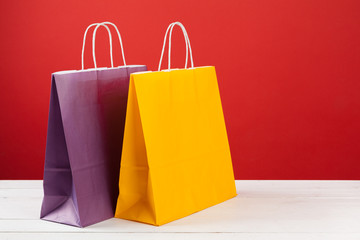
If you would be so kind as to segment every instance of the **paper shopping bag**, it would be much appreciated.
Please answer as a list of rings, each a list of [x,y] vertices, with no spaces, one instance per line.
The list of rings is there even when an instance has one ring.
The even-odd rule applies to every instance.
[[[82,227],[113,217],[118,193],[118,179],[126,109],[130,73],[147,70],[145,65],[128,65],[119,67],[57,72],[52,74],[51,93],[46,150],[44,174],[44,196],[41,211],[41,219]],[[96,29],[100,26],[106,26],[105,23],[89,25],[95,27],[93,38],[95,38]]]
[[[214,67],[199,67],[187,69],[171,69],[169,64],[169,70],[154,72],[133,73],[130,77],[130,81],[119,183],[119,193],[116,210],[115,217],[157,225],[161,225],[188,215],[219,203],[236,196],[235,184],[227,135],[222,109],[216,74]],[[180,25],[184,31],[185,41],[191,53],[191,47],[185,29],[178,22],[170,26],[170,39],[173,25]]]

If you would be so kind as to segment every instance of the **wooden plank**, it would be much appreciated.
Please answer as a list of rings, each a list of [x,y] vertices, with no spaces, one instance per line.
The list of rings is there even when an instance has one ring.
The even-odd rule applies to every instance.
[[[91,234],[106,233],[109,239],[123,237],[155,239],[163,239],[175,236],[182,239],[217,239],[221,238],[232,239],[238,238],[249,239],[343,239],[359,239],[360,229],[360,181],[236,181],[237,188],[239,195],[235,198],[184,218],[159,227],[118,219],[111,219],[82,229],[65,225],[39,220],[39,215],[42,198],[42,181],[0,181],[0,239],[23,239],[21,233],[25,233],[38,239],[58,238],[63,236],[55,233],[65,233],[72,239],[85,238],[78,233]],[[93,235],[89,235],[89,239],[93,239]],[[221,233],[226,235],[216,235]]]
[[[242,197],[279,197],[281,194],[281,197],[356,197],[360,197],[360,181],[303,181],[305,180],[297,181],[284,181],[274,180],[270,181],[248,180],[237,180],[236,184],[238,192]],[[13,181],[5,180],[0,180],[0,197],[5,196],[11,197],[14,196],[15,198],[17,193],[21,195],[29,194],[30,197],[35,196],[34,193],[42,193],[42,180],[32,180],[28,181],[24,180],[17,180]],[[22,189],[37,189],[40,191],[25,191]]]
[[[41,180],[0,180],[0,189],[25,189],[23,188],[37,189],[42,188],[43,181]]]
[[[286,198],[297,197],[360,197],[360,181],[314,181],[302,180],[298,181],[294,180],[282,181],[278,180],[264,181],[254,180],[246,181],[240,180],[236,181],[237,191],[242,197],[261,197],[265,198],[278,197]]]
[[[22,189],[18,188],[14,189],[7,188],[3,188],[1,189],[0,190],[0,199],[3,198],[19,199],[28,198],[42,198],[43,196],[43,189],[41,188],[33,188],[35,189],[29,188]]]
[[[42,198],[38,197],[36,198],[0,198],[0,220],[9,219],[13,219],[34,220],[39,218],[42,200]]]
[[[51,231],[77,232],[81,231],[110,232],[223,232],[248,232],[252,233],[259,232],[294,232],[315,233],[319,232],[338,233],[360,233],[360,199],[344,198],[247,198],[236,197],[236,198],[160,227],[155,227],[139,223],[117,219],[111,219],[91,226],[84,229],[80,229],[64,225],[38,220],[38,212],[40,204],[29,203],[28,208],[21,208],[13,215],[7,214],[5,219],[0,219],[0,232],[44,232]],[[22,219],[24,215],[30,219]]]
[[[316,239],[321,240],[337,240],[341,239],[352,240],[356,240],[360,239],[360,234],[355,234],[351,233],[347,234],[342,233],[340,234],[318,233],[244,233],[64,233],[0,233],[0,239],[15,240],[31,239],[42,240],[61,240],[66,239],[81,240],[85,239],[90,240],[97,240],[101,239],[112,240],[130,239],[161,240],[204,240],[217,240],[221,239],[232,240],[289,240],[312,240]]]

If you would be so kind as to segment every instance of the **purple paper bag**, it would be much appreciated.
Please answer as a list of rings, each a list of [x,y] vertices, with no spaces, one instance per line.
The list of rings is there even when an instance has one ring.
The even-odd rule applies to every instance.
[[[115,209],[118,192],[118,182],[123,135],[130,73],[147,70],[146,66],[140,65],[134,65],[108,69],[104,68],[79,71],[65,71],[52,74],[51,92],[44,174],[44,197],[41,210],[41,219],[82,227],[90,225],[114,216]]]

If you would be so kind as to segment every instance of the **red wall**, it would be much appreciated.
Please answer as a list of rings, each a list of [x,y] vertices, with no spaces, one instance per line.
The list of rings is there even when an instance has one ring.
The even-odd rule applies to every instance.
[[[164,33],[168,24],[178,19],[187,27],[193,49],[195,66],[212,65],[216,66],[234,164],[236,179],[360,179],[360,1],[354,0],[232,0],[218,1],[208,0],[110,1],[18,0],[0,2],[0,68],[1,72],[0,89],[0,179],[41,179],[43,170],[50,86],[50,74],[55,71],[80,68],[80,58],[83,32],[89,23],[108,20],[118,25],[123,37],[128,64],[146,64],[151,70],[155,70],[159,59]],[[98,36],[97,58],[101,66],[109,65],[106,31],[101,29]],[[178,29],[174,41],[173,62],[175,67],[182,67],[184,59],[184,43]],[[90,55],[91,49],[87,48],[86,65],[92,67]],[[116,63],[121,64],[118,46],[115,50]]]

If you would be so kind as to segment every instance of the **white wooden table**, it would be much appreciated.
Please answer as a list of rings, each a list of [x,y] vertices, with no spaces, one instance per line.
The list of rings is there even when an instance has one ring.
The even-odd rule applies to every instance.
[[[100,239],[112,240],[135,239],[177,240],[204,239],[210,240],[215,239],[250,239],[254,240],[265,239],[269,240],[296,239],[304,240],[309,239],[337,239],[341,240],[350,239],[360,239],[360,181],[236,181],[238,197],[187,217],[159,227],[118,219],[111,219],[82,229],[65,225],[39,220],[39,215],[42,198],[42,181],[0,181],[0,239],[35,239],[39,240]]]

